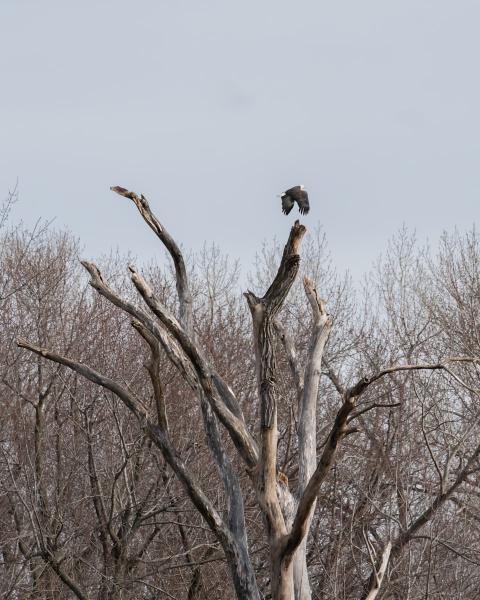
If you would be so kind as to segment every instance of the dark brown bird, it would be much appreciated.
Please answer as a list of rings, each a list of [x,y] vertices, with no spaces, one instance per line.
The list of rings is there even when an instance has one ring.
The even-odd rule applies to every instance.
[[[284,214],[288,215],[293,207],[295,202],[297,202],[299,208],[300,214],[307,214],[309,211],[309,205],[308,194],[305,189],[303,185],[297,185],[287,190],[282,194],[280,196],[282,203],[282,210]]]

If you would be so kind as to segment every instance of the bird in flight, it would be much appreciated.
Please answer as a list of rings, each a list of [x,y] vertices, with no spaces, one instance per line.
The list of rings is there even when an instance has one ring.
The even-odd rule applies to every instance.
[[[288,215],[293,207],[295,202],[297,202],[299,208],[300,214],[307,214],[309,211],[309,205],[308,194],[303,185],[297,185],[287,190],[283,193],[280,196],[282,203],[282,210],[285,215]]]

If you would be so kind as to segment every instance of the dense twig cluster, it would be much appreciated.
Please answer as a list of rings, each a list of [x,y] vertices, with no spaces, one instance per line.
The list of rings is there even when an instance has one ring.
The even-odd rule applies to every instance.
[[[476,439],[480,424],[478,371],[479,244],[475,236],[444,239],[436,261],[420,254],[404,232],[395,240],[361,302],[355,301],[351,287],[332,272],[315,236],[306,240],[303,288],[296,283],[305,228],[296,221],[276,265],[272,253],[258,272],[257,286],[268,290],[262,295],[249,290],[245,295],[252,319],[250,324],[227,265],[216,251],[206,252],[191,267],[144,197],[117,186],[112,190],[131,200],[165,248],[173,264],[172,274],[157,271],[144,275],[130,265],[129,282],[118,276],[118,260],[101,269],[93,262],[81,261],[94,292],[88,290],[75,264],[76,248],[66,236],[16,231],[5,233],[2,258],[3,392],[1,506],[4,532],[0,538],[4,596],[61,597],[95,598],[218,597],[293,599],[322,598],[393,598],[438,597],[440,581],[458,590],[458,597],[466,598],[478,582],[467,567],[478,559],[475,477],[480,449]],[[225,592],[226,572],[230,574],[231,591]]]

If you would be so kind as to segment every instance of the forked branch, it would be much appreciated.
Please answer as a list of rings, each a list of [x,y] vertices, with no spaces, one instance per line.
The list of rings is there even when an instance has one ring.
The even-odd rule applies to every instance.
[[[214,412],[225,427],[236,447],[249,468],[255,467],[258,457],[257,446],[244,421],[236,416],[222,400],[213,381],[209,365],[204,358],[200,350],[183,329],[178,321],[158,299],[151,288],[144,279],[134,268],[130,267],[132,281],[140,294],[150,309],[158,318],[167,331],[178,343],[185,354],[189,359],[195,371],[201,386]]]
[[[386,376],[397,372],[427,370],[444,370],[449,372],[448,365],[454,363],[480,362],[477,357],[450,357],[439,363],[434,363],[395,365],[381,370],[369,377],[363,377],[355,384],[346,390],[343,397],[343,402],[338,412],[316,469],[311,478],[300,500],[290,535],[286,539],[283,554],[285,562],[289,562],[308,531],[308,521],[312,507],[316,500],[322,484],[327,476],[335,460],[339,442],[350,432],[347,426],[351,419],[351,414],[355,407],[358,399],[371,385]],[[429,518],[429,511],[436,510],[435,502],[418,521],[418,523],[411,525],[414,532]],[[402,546],[405,532],[394,544],[392,552],[396,552],[396,546]],[[446,498],[443,497],[436,502],[444,502]],[[449,495],[453,492],[449,491]]]
[[[19,339],[17,345],[56,363],[66,366],[92,382],[114,393],[137,418],[147,435],[162,452],[166,460],[183,485],[193,503],[207,522],[214,533],[227,551],[231,553],[231,533],[211,502],[205,495],[186,468],[172,446],[167,433],[157,426],[151,418],[147,408],[126,388],[113,380],[82,363]]]

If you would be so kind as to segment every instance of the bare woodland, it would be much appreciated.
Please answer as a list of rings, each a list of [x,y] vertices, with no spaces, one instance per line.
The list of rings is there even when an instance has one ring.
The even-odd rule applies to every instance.
[[[239,267],[213,246],[186,256],[143,197],[117,186],[118,201],[131,203],[159,243],[159,263],[138,268],[120,255],[80,264],[78,243],[69,235],[39,224],[33,231],[7,225],[11,201],[3,207],[1,262],[0,599],[181,599],[364,600],[477,599],[480,593],[480,324],[480,239],[476,231],[445,233],[434,250],[421,246],[407,230],[398,232],[360,288],[335,271],[322,233],[293,222],[287,241],[262,248],[247,292],[240,293]]]

